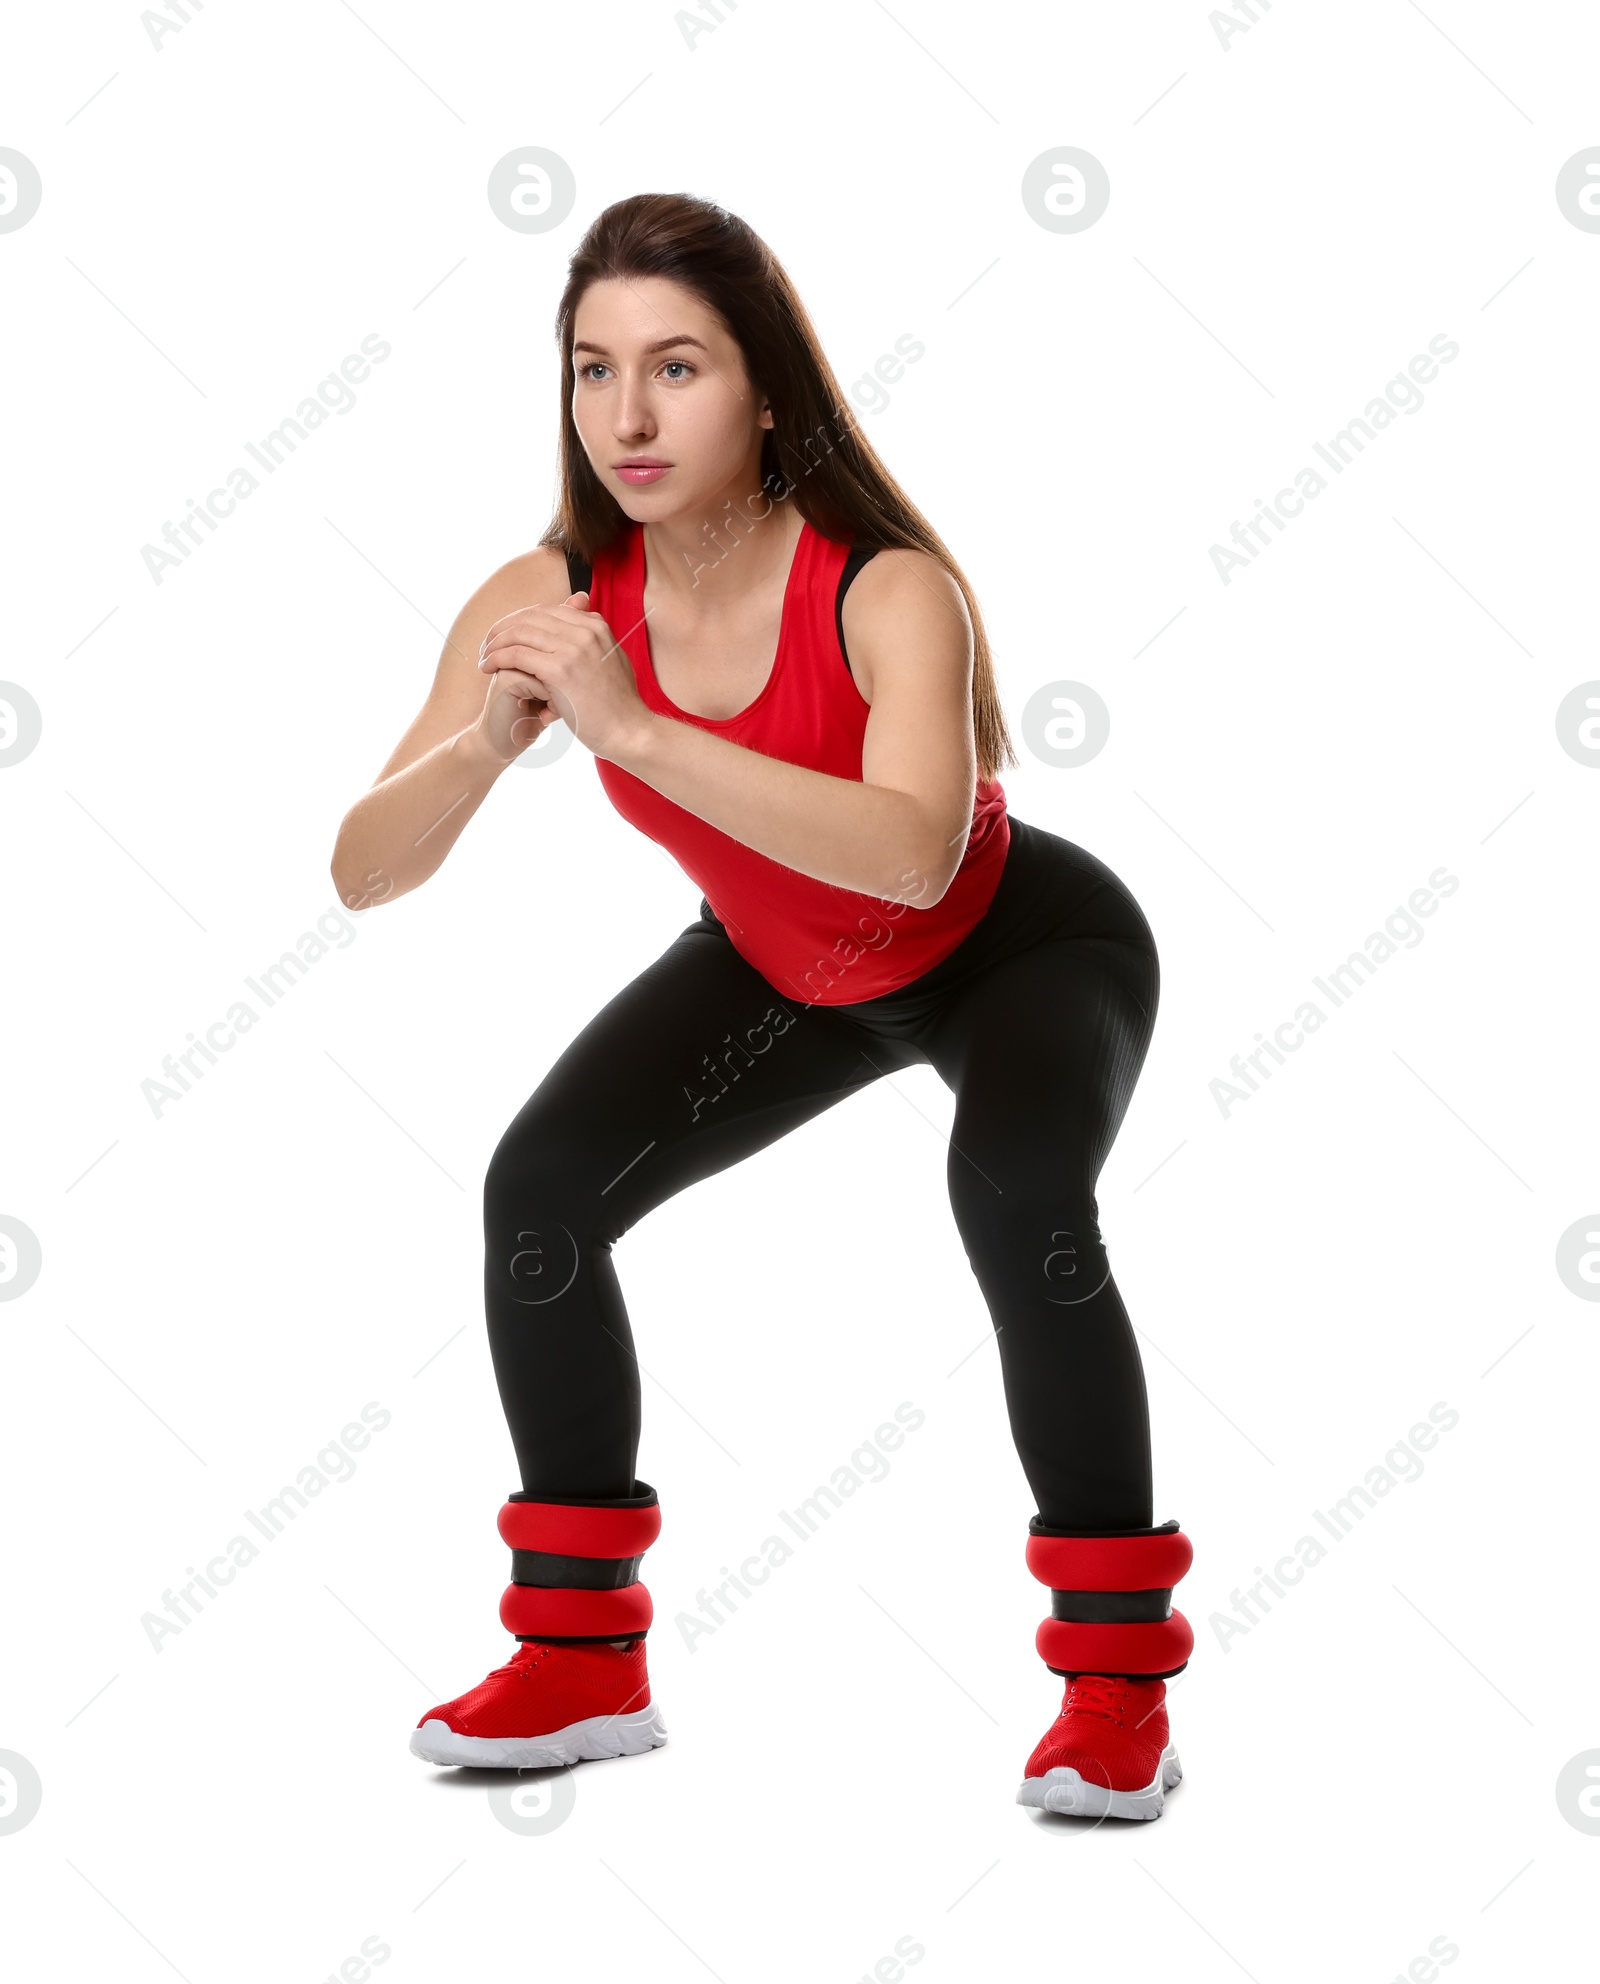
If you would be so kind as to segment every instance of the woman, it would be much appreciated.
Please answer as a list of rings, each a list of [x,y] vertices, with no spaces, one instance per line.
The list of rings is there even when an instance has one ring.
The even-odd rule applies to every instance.
[[[763,242],[734,215],[690,197],[643,194],[602,212],[575,253],[556,321],[563,363],[561,503],[539,547],[497,571],[461,610],[424,708],[339,833],[332,872],[345,900],[403,895],[433,874],[500,773],[558,719],[593,753],[606,794],[704,890],[699,916],[561,1052],[502,1138],[485,1178],[485,1300],[497,1382],[521,1474],[497,1521],[513,1556],[499,1615],[518,1650],[476,1688],[422,1716],[410,1748],[433,1763],[530,1766],[644,1751],[666,1740],[644,1665],[652,1605],[639,1569],[662,1521],[655,1489],[635,1477],[641,1388],[610,1248],[642,1215],[896,1069],[931,1063],[956,1093],[947,1182],[958,1230],[997,1331],[1011,1429],[1033,1498],[1025,1562],[1052,1594],[1036,1649],[1065,1686],[1062,1710],[1026,1765],[1018,1802],[1057,1811],[1153,1818],[1180,1772],[1162,1703],[1194,1640],[1170,1596],[1192,1553],[1175,1520],[1153,1528],[1148,1413],[1140,1357],[1098,1233],[1095,1183],[1145,1055],[1157,1010],[1158,956],[1145,917],[1118,877],[1087,851],[1009,816],[997,773],[1011,752],[979,609],[954,559],[857,430],[791,282]]]

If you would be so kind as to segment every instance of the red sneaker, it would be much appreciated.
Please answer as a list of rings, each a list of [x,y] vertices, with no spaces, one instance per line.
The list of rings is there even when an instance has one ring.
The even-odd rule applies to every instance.
[[[1148,1820],[1161,1815],[1166,1790],[1182,1779],[1181,1765],[1169,1735],[1164,1680],[1084,1674],[1067,1679],[1062,1709],[1028,1761],[1016,1802],[1057,1813]]]
[[[470,1691],[427,1712],[410,1738],[411,1752],[434,1764],[488,1767],[537,1767],[642,1753],[666,1742],[666,1728],[651,1698],[642,1637],[622,1649],[606,1643],[557,1645],[536,1641],[521,1642],[510,1660]]]

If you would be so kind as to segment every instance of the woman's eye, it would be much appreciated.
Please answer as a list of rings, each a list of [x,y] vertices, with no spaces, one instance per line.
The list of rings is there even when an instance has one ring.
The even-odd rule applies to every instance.
[[[595,371],[610,369],[601,361],[591,361],[578,369],[577,377],[588,380]],[[679,368],[682,373],[692,375],[695,369],[689,361],[669,360],[664,363],[663,370],[673,367]]]

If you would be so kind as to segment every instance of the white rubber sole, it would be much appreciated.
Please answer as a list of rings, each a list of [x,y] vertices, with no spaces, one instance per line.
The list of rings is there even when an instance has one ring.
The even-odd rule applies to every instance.
[[[412,1753],[434,1764],[499,1768],[549,1767],[643,1753],[667,1742],[667,1731],[655,1703],[631,1714],[592,1717],[535,1737],[476,1738],[455,1733],[442,1719],[432,1718],[412,1732],[410,1743]]]
[[[1183,1773],[1175,1746],[1169,1743],[1163,1752],[1152,1780],[1147,1786],[1127,1791],[1113,1790],[1083,1779],[1072,1767],[1056,1766],[1039,1776],[1025,1779],[1018,1791],[1016,1803],[1060,1814],[1090,1817],[1110,1816],[1138,1820],[1151,1820],[1161,1815],[1166,1791],[1180,1781]]]

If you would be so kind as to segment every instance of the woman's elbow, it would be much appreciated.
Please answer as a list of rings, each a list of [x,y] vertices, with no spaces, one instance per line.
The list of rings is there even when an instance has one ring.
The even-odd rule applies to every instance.
[[[934,853],[928,853],[902,868],[891,896],[915,910],[926,910],[936,906],[948,890],[960,865],[959,857],[953,863],[948,849],[941,847]]]
[[[336,853],[329,868],[340,902],[348,909],[359,912],[387,899],[395,893],[394,878],[378,867],[362,875],[356,873],[351,864]]]

